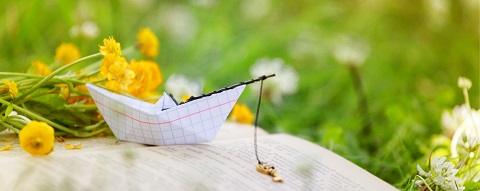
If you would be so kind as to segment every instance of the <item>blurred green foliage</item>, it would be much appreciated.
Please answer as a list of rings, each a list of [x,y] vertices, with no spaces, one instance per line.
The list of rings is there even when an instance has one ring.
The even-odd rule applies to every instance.
[[[84,56],[98,52],[98,46],[104,37],[113,36],[126,48],[134,45],[136,32],[142,27],[150,27],[158,36],[161,42],[160,56],[155,59],[161,67],[165,79],[174,72],[205,80],[205,92],[252,78],[248,69],[261,57],[280,58],[295,68],[300,77],[296,95],[285,97],[283,105],[275,106],[265,101],[262,105],[260,122],[261,126],[271,132],[284,132],[293,134],[320,144],[338,153],[392,184],[401,187],[415,172],[416,163],[425,163],[420,158],[429,153],[422,153],[418,147],[428,144],[431,135],[441,133],[440,120],[442,111],[463,103],[463,96],[457,86],[458,76],[471,78],[474,84],[470,92],[472,107],[479,109],[479,6],[477,0],[447,0],[443,9],[435,8],[429,0],[384,1],[366,0],[303,0],[291,1],[263,0],[223,1],[215,0],[167,1],[57,1],[21,0],[17,1],[3,1],[0,10],[0,71],[26,71],[31,61],[38,59],[51,64],[57,46],[63,42],[73,42],[79,46]],[[371,134],[362,134],[362,120],[358,108],[358,100],[348,68],[335,60],[332,53],[340,35],[345,35],[366,40],[370,47],[370,52],[364,64],[359,68],[368,101],[373,128]],[[99,34],[93,38],[73,37],[69,32],[74,25],[78,25],[86,21],[92,21],[98,25]],[[257,97],[247,90],[240,100],[246,103],[254,110]]]

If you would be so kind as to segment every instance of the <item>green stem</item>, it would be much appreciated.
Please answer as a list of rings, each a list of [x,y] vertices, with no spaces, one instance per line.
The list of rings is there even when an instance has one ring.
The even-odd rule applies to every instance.
[[[90,55],[79,59],[71,63],[61,67],[53,72],[49,75],[45,77],[39,82],[36,84],[29,90],[20,96],[13,100],[13,103],[15,103],[24,98],[30,94],[43,85],[55,76],[63,71],[68,68],[83,61],[97,57],[103,55],[100,53],[95,53],[97,54]]]
[[[0,120],[0,124],[4,126],[5,127],[6,127],[11,130],[18,134],[20,131],[14,127]]]
[[[55,93],[54,89],[49,91],[42,92],[38,94],[33,94],[27,97],[20,102],[18,103],[25,103],[25,102],[33,99],[39,97],[50,94]]]
[[[465,102],[469,110],[471,109],[469,99],[468,92],[467,88],[463,88],[463,92],[465,100]]]
[[[422,177],[418,175],[415,175],[422,180],[430,191],[434,191],[433,190],[429,185],[427,181]]]
[[[78,137],[90,137],[98,134],[103,132],[110,129],[108,128],[110,127],[106,127],[99,129],[90,133],[86,133],[82,134],[83,135]]]
[[[91,125],[81,128],[77,129],[80,131],[91,131],[98,128],[99,127],[105,123],[105,122],[106,121],[102,120],[97,123],[93,125]]]
[[[96,110],[97,108],[97,106],[95,105],[65,105],[65,108],[74,109],[89,110]]]
[[[17,105],[12,103],[13,108],[17,111],[20,112],[24,113],[24,114],[29,116],[32,118],[43,121],[52,126],[58,129],[72,134],[76,136],[80,133],[79,132],[72,130],[60,125],[49,120],[28,110],[18,106]],[[10,104],[10,103],[2,99],[0,99],[0,103],[4,104],[5,105]]]
[[[357,67],[352,65],[349,69],[352,76],[352,78],[357,95],[359,100],[358,105],[361,117],[362,117],[363,122],[363,126],[362,131],[363,135],[368,136],[371,134],[372,129],[372,125],[371,118],[369,112],[368,104],[365,91],[364,90],[360,73]]]
[[[30,111],[18,106],[14,104],[12,104],[13,108],[17,111],[24,113],[26,115],[31,117],[31,118],[39,120],[45,122],[53,127],[65,132],[73,135],[76,137],[90,137],[97,134],[109,129],[109,127],[105,127],[90,133],[76,131],[65,127],[56,123],[53,122],[41,116],[31,112]],[[5,104],[10,104],[10,103],[2,99],[0,99],[0,103]],[[15,128],[7,126],[5,127],[10,128],[16,129]],[[0,121],[2,124],[3,122]]]
[[[9,122],[5,122],[13,126],[14,128],[18,129],[22,129],[25,125],[17,121],[7,121]]]
[[[55,131],[54,134],[54,136],[64,136],[68,135],[68,133],[61,131]]]
[[[43,78],[45,77],[33,74],[24,73],[10,72],[0,72],[0,76],[5,76],[20,77],[37,78]]]
[[[95,81],[89,83],[96,84],[107,81],[107,79],[105,78],[103,79],[102,79]]]

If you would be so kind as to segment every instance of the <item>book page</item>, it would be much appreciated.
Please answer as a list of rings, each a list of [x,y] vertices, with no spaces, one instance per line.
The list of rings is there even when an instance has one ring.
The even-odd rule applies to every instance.
[[[147,146],[142,144],[117,140],[113,135],[111,136],[84,138],[64,138],[64,142],[54,141],[54,151],[49,155],[54,155],[66,152],[67,153],[74,154],[80,152],[85,152],[116,149],[120,149],[144,147]],[[225,122],[220,129],[214,141],[253,137],[254,133],[254,127],[251,125],[247,125],[231,122]],[[0,160],[5,159],[5,157],[9,157],[30,156],[20,147],[18,136],[14,132],[6,130],[7,131],[0,132],[0,147],[2,147],[11,144],[13,148],[7,151],[0,152]],[[68,150],[65,148],[65,144],[73,144],[75,145],[82,144],[82,149],[74,150]],[[269,134],[264,130],[258,127],[258,136],[263,136]]]
[[[270,176],[257,172],[255,166],[257,162],[254,155],[253,138],[212,142],[207,144],[146,147],[116,150],[86,152],[74,154],[64,153],[42,157],[36,157],[26,156],[1,160],[0,185],[0,190],[357,190],[396,190],[395,188],[337,155],[310,142],[288,135],[282,135],[260,136],[258,140],[260,160],[276,165],[279,175],[286,181],[282,183],[275,183]]]

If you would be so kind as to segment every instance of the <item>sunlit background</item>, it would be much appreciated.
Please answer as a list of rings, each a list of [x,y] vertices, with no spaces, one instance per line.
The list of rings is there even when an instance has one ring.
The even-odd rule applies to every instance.
[[[416,172],[416,163],[425,164],[430,153],[429,146],[432,135],[442,133],[441,120],[442,112],[464,103],[462,91],[456,86],[459,75],[469,78],[474,82],[469,94],[472,107],[479,109],[479,0],[418,0],[396,1],[361,0],[300,0],[294,1],[260,0],[225,1],[213,0],[170,1],[138,0],[116,1],[55,1],[22,0],[18,1],[3,1],[0,7],[0,71],[25,72],[32,61],[38,60],[48,63],[54,62],[55,48],[63,42],[72,42],[80,48],[82,56],[98,53],[98,46],[106,36],[114,36],[124,49],[135,45],[138,29],[148,26],[160,39],[160,54],[155,59],[162,71],[164,81],[174,74],[180,74],[201,83],[202,92],[207,92],[253,78],[265,71],[277,71],[277,84],[272,85],[262,104],[259,121],[260,126],[270,132],[285,132],[310,140],[336,152],[395,186],[402,187]],[[248,88],[239,101],[247,104],[251,111],[255,111],[258,97],[254,90]],[[158,92],[165,90],[163,85]]]

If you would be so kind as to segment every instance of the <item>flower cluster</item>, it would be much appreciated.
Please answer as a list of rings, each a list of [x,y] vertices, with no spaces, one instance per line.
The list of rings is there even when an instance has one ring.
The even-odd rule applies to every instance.
[[[141,28],[137,35],[138,44],[135,46],[140,54],[139,58],[127,61],[122,52],[121,44],[112,37],[105,38],[102,45],[99,45],[99,53],[81,57],[80,49],[74,43],[62,43],[56,49],[52,65],[39,60],[32,61],[26,73],[1,72],[0,97],[0,131],[8,129],[18,134],[22,148],[33,155],[46,155],[52,151],[55,136],[61,136],[90,137],[101,133],[109,129],[105,122],[100,115],[85,85],[87,83],[93,83],[115,92],[129,94],[141,99],[150,99],[156,95],[156,90],[162,85],[163,81],[161,70],[158,64],[150,59],[158,55],[159,43],[154,33],[149,28]],[[92,60],[103,55],[101,62],[94,61],[89,63],[84,61]],[[126,56],[135,57],[133,51],[129,51]],[[12,147],[5,146],[2,150],[7,150]],[[75,66],[76,71],[71,70]]]
[[[473,109],[470,105],[468,95],[468,91],[472,85],[471,81],[461,76],[458,80],[458,87],[463,90],[465,100],[465,104],[460,105],[453,108],[452,112],[444,111],[442,115],[442,126],[444,131],[444,135],[438,135],[436,140],[445,140],[450,143],[449,148],[446,153],[452,162],[449,162],[445,156],[438,156],[438,152],[431,153],[434,157],[430,165],[428,172],[425,172],[418,164],[417,168],[419,173],[414,180],[420,190],[462,190],[467,188],[466,184],[477,184],[480,180],[480,110]],[[443,143],[432,143],[439,146]]]
[[[161,71],[157,63],[149,60],[142,60],[138,61],[134,60],[127,62],[126,58],[122,57],[122,53],[120,45],[113,37],[109,37],[109,39],[104,39],[104,46],[100,46],[100,53],[105,56],[102,60],[102,64],[100,67],[100,77],[108,80],[105,85],[109,88],[119,91],[127,93],[140,98],[145,98],[154,95],[154,91],[161,85],[163,81]],[[138,48],[141,54],[148,58],[152,58],[158,55],[159,44],[158,40],[151,30],[147,28],[141,28],[137,35],[137,38],[139,42]]]
[[[38,60],[32,61],[26,73],[0,72],[2,79],[0,86],[0,131],[7,129],[19,134],[21,145],[23,149],[33,155],[47,155],[53,150],[53,142],[57,136],[91,137],[110,130],[100,114],[86,87],[86,83],[91,83],[116,93],[125,94],[149,101],[154,101],[158,98],[157,89],[164,84],[162,71],[158,64],[151,59],[157,57],[160,43],[154,33],[148,28],[141,28],[136,36],[138,42],[131,48],[136,48],[138,55],[129,48],[122,50],[121,43],[111,36],[103,40],[103,44],[99,45],[98,53],[82,57],[79,49],[74,43],[62,43],[57,47],[51,64]],[[285,64],[281,58],[271,59],[262,58],[257,61],[250,70],[252,76],[256,78],[268,74],[276,74],[276,77],[265,81],[263,94],[266,98],[276,104],[280,104],[283,96],[295,93],[297,89],[298,77],[292,66]],[[202,93],[203,85],[202,80],[192,79],[180,74],[172,74],[165,82],[164,90],[180,100],[185,101],[192,96],[197,96]],[[235,105],[229,119],[244,124],[253,124],[254,116],[246,105],[240,103]],[[260,89],[259,84],[252,84],[252,90],[258,94]],[[68,148],[77,149],[82,145],[64,145]],[[7,150],[12,147],[4,146],[1,150]]]
[[[458,169],[454,169],[454,164],[448,161],[446,161],[446,157],[434,157],[427,172],[426,172],[418,165],[416,166],[422,179],[415,182],[422,190],[427,190],[424,188],[428,188],[431,190],[458,190],[460,191],[465,189],[465,187],[461,186],[462,180],[456,176]]]

